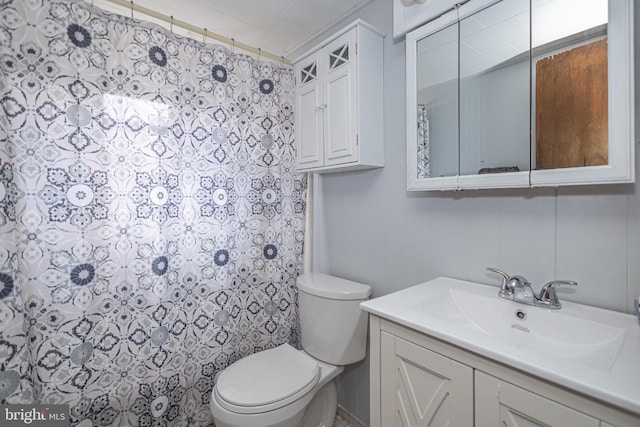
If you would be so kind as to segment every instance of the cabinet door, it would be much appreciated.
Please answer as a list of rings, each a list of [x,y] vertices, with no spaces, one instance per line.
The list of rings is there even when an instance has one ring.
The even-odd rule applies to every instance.
[[[500,426],[511,427],[564,427],[569,426],[592,427],[600,427],[600,421],[570,408],[511,384],[503,381],[479,371],[475,371],[475,399],[476,427],[496,427]]]
[[[321,63],[323,56],[321,51],[296,64],[295,71],[297,85],[296,96],[296,118],[295,123],[297,158],[298,169],[305,169],[324,166],[323,127],[325,110],[324,106],[323,87]]]
[[[473,423],[473,370],[467,366],[385,332],[381,332],[381,425],[385,427],[398,426],[416,427],[439,426],[472,427]]]
[[[326,70],[325,82],[325,130],[325,166],[355,162],[359,160],[357,133],[357,86],[355,81],[357,77],[356,44],[357,28],[354,28],[329,44],[323,49],[323,66]]]

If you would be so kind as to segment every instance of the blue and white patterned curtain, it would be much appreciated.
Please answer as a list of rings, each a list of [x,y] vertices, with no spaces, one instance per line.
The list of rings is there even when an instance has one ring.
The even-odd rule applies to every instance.
[[[298,345],[295,279],[301,270],[306,179],[295,173],[293,139],[293,72],[219,47],[172,35],[159,27],[100,11],[79,0],[0,0],[2,19],[0,26],[0,397],[2,403],[70,404],[73,425],[206,425],[212,423],[208,406],[210,392],[220,370],[243,356],[287,342]]]

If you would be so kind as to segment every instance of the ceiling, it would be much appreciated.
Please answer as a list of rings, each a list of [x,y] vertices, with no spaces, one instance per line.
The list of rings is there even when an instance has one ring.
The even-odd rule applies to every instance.
[[[133,0],[136,4],[189,23],[220,35],[288,59],[294,59],[289,56],[299,47],[321,33],[335,23],[373,0],[178,0]],[[114,12],[130,15],[130,11],[107,0],[93,0],[95,5]],[[139,14],[135,18],[153,20]],[[189,35],[185,30],[181,33]],[[176,28],[175,32],[182,32]]]

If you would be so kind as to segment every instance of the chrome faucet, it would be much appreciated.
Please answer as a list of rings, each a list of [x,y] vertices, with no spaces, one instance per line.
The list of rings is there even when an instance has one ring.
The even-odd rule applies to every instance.
[[[498,294],[499,297],[515,301],[520,303],[553,309],[561,309],[561,304],[556,294],[555,287],[562,285],[566,285],[577,286],[577,282],[573,281],[559,280],[550,281],[543,286],[537,297],[529,281],[522,276],[517,275],[513,276],[509,276],[504,272],[495,268],[487,267],[486,270],[499,274],[503,278],[500,290]],[[639,320],[640,318],[640,310],[639,312]]]

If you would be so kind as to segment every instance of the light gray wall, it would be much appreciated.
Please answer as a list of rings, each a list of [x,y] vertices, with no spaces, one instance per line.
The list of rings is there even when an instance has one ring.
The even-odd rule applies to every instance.
[[[392,40],[392,2],[384,0],[375,1],[319,38],[316,43],[358,16],[387,33],[384,44],[384,64],[385,168],[376,170],[322,175],[317,181],[316,227],[314,237],[316,270],[367,283],[373,287],[373,297],[384,295],[443,275],[497,285],[500,279],[485,272],[486,265],[500,268],[512,274],[521,274],[531,280],[536,289],[550,279],[571,279],[579,282],[578,288],[559,291],[559,298],[625,312],[632,312],[632,298],[640,289],[640,192],[635,185],[599,186],[551,189],[486,190],[462,192],[406,192],[405,137],[405,42]],[[339,382],[339,404],[367,424],[369,419],[369,386],[368,365],[366,361],[354,367],[348,367]],[[640,87],[640,80],[636,70],[636,87]],[[640,23],[638,7],[635,22]],[[636,47],[640,44],[636,33]]]

